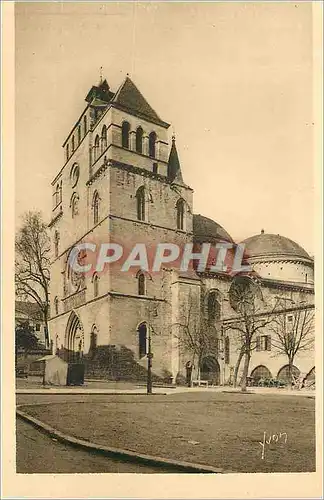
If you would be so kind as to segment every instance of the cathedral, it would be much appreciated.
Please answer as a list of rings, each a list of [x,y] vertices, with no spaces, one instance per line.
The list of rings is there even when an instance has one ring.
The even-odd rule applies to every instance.
[[[124,273],[112,265],[102,272],[75,273],[69,265],[69,255],[74,246],[83,242],[98,244],[118,243],[128,251],[138,243],[143,243],[150,250],[162,243],[174,244],[180,249],[191,243],[196,249],[207,243],[213,246],[222,241],[230,248],[236,244],[226,230],[213,220],[193,212],[193,189],[185,183],[185,168],[180,164],[174,136],[169,140],[169,125],[152,108],[128,75],[118,89],[113,92],[105,79],[90,89],[85,99],[86,105],[65,140],[63,165],[52,182],[53,209],[50,224],[52,247],[50,294],[51,300],[50,337],[57,355],[84,364],[86,377],[119,380],[144,380],[147,372],[148,354],[152,354],[152,371],[154,380],[174,383],[185,383],[188,363],[193,365],[193,377],[208,380],[215,385],[231,384],[236,370],[241,371],[243,366],[238,363],[242,344],[240,334],[242,319],[237,299],[237,277],[225,270],[212,271],[208,267],[201,269],[193,264],[184,270],[178,265],[162,266],[159,272],[133,267]],[[314,261],[305,250],[292,240],[276,234],[266,234],[263,230],[244,241],[245,249],[244,258],[252,270],[249,279],[257,291],[255,318],[267,318],[274,314],[274,307],[280,307],[275,314],[288,330],[305,323],[308,312],[314,310]],[[270,321],[264,321],[263,326],[255,330],[248,373],[251,380],[287,378],[288,359],[276,338],[276,331]],[[293,360],[294,375],[315,376],[314,347],[299,349]],[[200,351],[198,345],[206,337],[208,341]]]

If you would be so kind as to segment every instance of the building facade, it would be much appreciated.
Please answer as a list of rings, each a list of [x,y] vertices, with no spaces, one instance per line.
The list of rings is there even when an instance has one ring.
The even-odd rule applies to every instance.
[[[173,244],[182,249],[191,244],[197,249],[203,243],[214,245],[218,242],[234,243],[226,231],[214,221],[193,212],[193,190],[184,181],[174,138],[169,142],[169,124],[161,119],[128,76],[115,93],[111,90],[106,80],[91,88],[86,98],[86,106],[63,145],[65,158],[63,166],[53,181],[53,210],[50,224],[53,252],[50,289],[51,304],[50,335],[56,350],[62,356],[74,356],[85,361],[88,375],[115,378],[141,378],[146,376],[148,338],[152,344],[154,377],[182,382],[186,373],[186,364],[191,355],[187,343],[181,340],[185,332],[209,330],[216,342],[212,353],[205,353],[199,364],[201,373],[218,384],[230,382],[239,350],[239,339],[232,327],[238,316],[230,303],[229,292],[234,279],[232,273],[200,271],[194,262],[184,271],[179,265],[163,266],[158,272],[134,266],[125,271],[111,265],[99,271],[95,267],[89,272],[75,272],[68,263],[74,245],[85,243],[96,246],[119,244],[128,255],[136,244],[144,244],[148,250],[148,260],[150,265],[158,244],[164,243]],[[263,233],[246,240],[246,260],[252,265],[262,296],[262,306],[266,315],[273,300],[286,299],[281,309],[290,314],[302,304],[312,307],[314,290],[313,261],[303,249],[287,238]],[[272,355],[269,341],[265,351],[263,341],[255,347],[251,360],[251,372],[268,370],[275,378],[287,362],[284,356]],[[314,366],[313,351],[307,350],[296,362],[300,371],[309,373]]]

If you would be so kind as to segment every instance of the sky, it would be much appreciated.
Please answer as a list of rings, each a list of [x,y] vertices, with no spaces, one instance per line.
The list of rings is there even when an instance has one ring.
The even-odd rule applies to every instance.
[[[86,104],[84,100],[90,87],[100,81],[100,67],[112,90],[117,90],[127,73],[162,119],[171,124],[170,135],[174,132],[185,182],[194,189],[194,211],[216,220],[238,241],[258,233],[263,229],[268,233],[281,234],[299,243],[310,253],[314,253],[314,208],[312,132],[312,24],[310,3],[246,3],[216,2],[210,3],[76,2],[16,3],[16,66],[15,70],[16,88],[16,226],[25,210],[41,210],[46,220],[50,220],[52,204],[51,181],[64,164],[64,152],[61,146]]]

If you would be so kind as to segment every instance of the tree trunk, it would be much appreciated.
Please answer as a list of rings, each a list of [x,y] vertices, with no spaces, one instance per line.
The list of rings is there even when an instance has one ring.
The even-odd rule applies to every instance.
[[[293,369],[292,371],[293,363],[293,359],[289,359],[288,368],[288,386],[291,390],[292,389],[293,381]]]
[[[237,387],[237,380],[239,368],[244,354],[244,352],[243,348],[241,348],[239,354],[234,370],[233,379],[233,386],[234,388]]]
[[[241,390],[242,392],[246,392],[247,388],[247,378],[248,374],[249,366],[251,355],[250,350],[247,350],[245,353],[244,364],[242,377],[241,382]]]

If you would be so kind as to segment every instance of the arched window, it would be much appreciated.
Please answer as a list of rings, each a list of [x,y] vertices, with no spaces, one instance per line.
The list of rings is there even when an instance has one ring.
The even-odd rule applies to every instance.
[[[72,137],[72,152],[74,152],[75,148],[75,143],[74,134]]]
[[[55,258],[57,258],[59,253],[59,242],[60,238],[59,233],[58,231],[55,231],[54,238],[54,254]]]
[[[59,302],[58,297],[55,297],[54,300],[54,310],[56,315],[60,314],[59,313]]]
[[[221,308],[220,303],[218,300],[218,295],[217,291],[211,291],[208,296],[207,307],[208,320],[210,324],[211,323],[219,320],[221,316]]]
[[[157,137],[155,132],[151,132],[149,136],[149,156],[153,158],[157,157],[156,156],[156,139]]]
[[[138,337],[139,353],[139,357],[140,359],[147,355],[147,326],[144,322],[139,326],[138,331]]]
[[[93,222],[94,224],[98,224],[99,220],[99,201],[100,201],[98,192],[96,190],[93,196]]]
[[[94,297],[97,297],[99,294],[99,276],[95,273],[94,273],[92,281],[93,281],[93,287]]]
[[[99,149],[100,139],[98,134],[95,139],[94,148],[94,152],[93,159],[94,157],[94,162],[98,159],[99,155]]]
[[[279,371],[277,375],[277,379],[282,380],[288,382],[290,382],[289,371],[289,365],[284,365]],[[291,373],[293,380],[294,378],[297,379],[300,375],[300,371],[294,364],[292,367]]]
[[[136,131],[136,152],[141,153],[143,152],[143,131],[142,127],[138,127]]]
[[[145,193],[144,186],[141,186],[137,191],[136,195],[137,205],[137,216],[138,220],[143,221],[145,220]]]
[[[87,134],[87,116],[85,115],[83,120],[84,136]]]
[[[122,147],[125,148],[129,149],[129,142],[130,124],[126,121],[122,123]]]
[[[78,128],[78,144],[80,144],[81,140],[81,125],[79,125]]]
[[[145,295],[146,293],[146,282],[144,273],[140,272],[137,277],[138,279],[138,295]]]
[[[177,219],[177,229],[182,230],[184,230],[184,214],[185,210],[184,201],[183,199],[179,199],[176,205]]]
[[[69,158],[69,144],[67,144],[66,147],[66,160],[70,159]]]
[[[101,140],[101,152],[105,151],[107,147],[107,128],[105,124],[102,129]]]
[[[72,218],[73,218],[78,214],[78,210],[79,196],[76,194],[78,193],[73,193],[73,196],[72,194],[70,205],[72,213]]]
[[[272,375],[270,371],[267,367],[263,365],[259,365],[252,371],[251,376],[254,380],[256,382],[257,382],[261,379],[271,379],[272,377]]]

